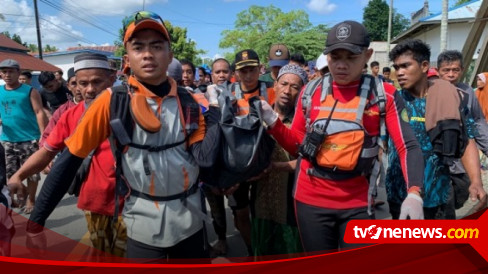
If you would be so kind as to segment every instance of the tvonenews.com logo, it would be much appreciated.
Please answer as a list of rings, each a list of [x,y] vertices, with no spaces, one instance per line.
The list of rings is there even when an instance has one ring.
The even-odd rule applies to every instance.
[[[375,240],[382,239],[441,239],[445,238],[452,239],[478,239],[479,235],[479,229],[475,228],[449,228],[445,234],[443,228],[423,228],[418,227],[414,228],[404,227],[383,227],[375,225],[371,225],[365,228],[357,226],[353,226],[354,236],[357,239],[371,239]]]
[[[405,243],[412,244],[439,244],[443,243],[450,244],[471,244],[488,262],[488,249],[485,247],[488,242],[488,213],[483,214],[479,219],[471,220],[352,220],[348,222],[344,238],[345,243],[360,244],[366,244],[370,243],[379,244],[401,244]]]

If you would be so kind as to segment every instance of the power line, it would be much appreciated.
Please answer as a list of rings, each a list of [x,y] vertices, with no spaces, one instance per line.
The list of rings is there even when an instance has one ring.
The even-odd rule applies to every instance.
[[[95,42],[82,37],[76,36],[65,29],[65,27],[59,25],[54,23],[51,21],[43,17],[40,18],[40,19],[56,27],[58,29],[50,29],[47,31],[53,31],[65,36],[68,37],[75,39],[75,40],[84,42],[88,44],[98,44]],[[22,22],[7,20],[3,21],[0,21],[0,23],[6,22],[11,23],[19,24],[25,29],[32,29],[36,28],[32,26],[32,23],[28,22]],[[22,17],[34,18],[34,16],[30,16],[18,14],[13,14],[3,13],[4,15]]]
[[[69,32],[62,26],[60,26],[56,24],[51,21],[41,17],[41,20],[45,21],[56,27],[62,31],[57,31],[57,32],[65,35],[66,36],[70,37],[78,41],[81,41],[90,44],[97,44],[97,43],[92,41],[85,38],[76,36]],[[51,29],[51,31],[56,31],[56,30],[55,29]]]
[[[119,25],[118,27],[100,18],[104,18],[101,16],[94,16],[85,11],[83,7],[79,6],[75,1],[65,1],[65,2],[71,11],[75,10],[76,12],[84,17],[86,17],[93,21],[96,21],[102,25],[108,26],[114,29],[117,29],[121,27]]]
[[[1,13],[4,15],[14,16],[19,17],[25,17],[34,18],[34,16],[31,16],[19,14]]]
[[[52,1],[44,0],[40,0],[40,1],[49,6],[61,12],[71,16],[92,26],[107,33],[116,37],[118,37],[118,35],[112,32],[111,31],[97,25],[79,16],[77,13],[66,8],[51,2]]]

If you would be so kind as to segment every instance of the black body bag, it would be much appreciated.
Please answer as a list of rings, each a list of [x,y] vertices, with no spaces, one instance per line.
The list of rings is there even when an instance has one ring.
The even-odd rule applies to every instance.
[[[222,144],[218,162],[219,170],[218,186],[221,188],[227,188],[247,180],[260,174],[270,164],[271,156],[275,143],[274,139],[266,133],[263,123],[260,98],[258,96],[249,99],[249,114],[240,116],[236,115],[237,110],[235,97],[226,89],[219,97],[219,103],[221,110],[221,118],[220,125],[222,133]]]

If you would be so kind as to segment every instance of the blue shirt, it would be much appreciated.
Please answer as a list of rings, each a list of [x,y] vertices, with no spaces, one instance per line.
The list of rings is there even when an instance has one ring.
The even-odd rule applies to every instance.
[[[0,136],[0,141],[15,142],[23,142],[37,140],[40,138],[40,130],[37,122],[37,118],[32,107],[30,96],[32,91],[32,87],[28,85],[22,84],[19,87],[13,90],[9,90],[5,89],[5,86],[0,86],[0,114],[2,121],[2,133]]]
[[[424,172],[424,184],[423,195],[424,207],[435,207],[446,203],[448,199],[450,188],[450,174],[448,165],[443,164],[439,156],[432,152],[433,148],[425,127],[425,114],[426,98],[418,98],[413,96],[408,92],[403,90],[399,92],[405,102],[405,108],[408,115],[410,125],[420,145],[423,154],[425,167]],[[391,140],[389,140],[388,155],[388,167],[385,184],[389,203],[401,204],[407,195],[407,191],[397,152]],[[474,121],[471,119],[467,119],[466,124],[467,133],[470,138],[473,138]]]

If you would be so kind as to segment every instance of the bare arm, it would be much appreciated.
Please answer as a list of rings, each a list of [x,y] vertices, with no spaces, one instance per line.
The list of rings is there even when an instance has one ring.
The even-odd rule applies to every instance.
[[[33,110],[36,115],[37,121],[40,131],[41,135],[44,130],[48,122],[48,120],[45,114],[43,109],[41,97],[38,91],[34,89],[33,88],[30,95],[30,99]]]
[[[474,201],[477,199],[486,204],[486,200],[487,196],[482,184],[481,178],[479,157],[477,148],[474,140],[469,138],[469,142],[463,155],[461,159],[462,163],[465,168],[466,172],[468,175],[471,183],[469,188],[470,198]]]
[[[43,147],[42,147],[28,158],[26,161],[14,175],[10,178],[9,183],[13,183],[17,180],[20,182],[33,175],[34,174],[38,173],[44,169],[54,158],[58,152],[50,151]]]
[[[297,160],[291,160],[293,161],[283,162],[273,162],[272,165],[272,169],[279,171],[291,172],[295,172]]]
[[[43,147],[27,158],[27,160],[16,173],[9,178],[8,182],[8,186],[12,194],[13,193],[21,194],[25,191],[25,187],[22,183],[22,181],[31,176],[43,170],[52,160],[56,156],[57,152],[49,151]]]

